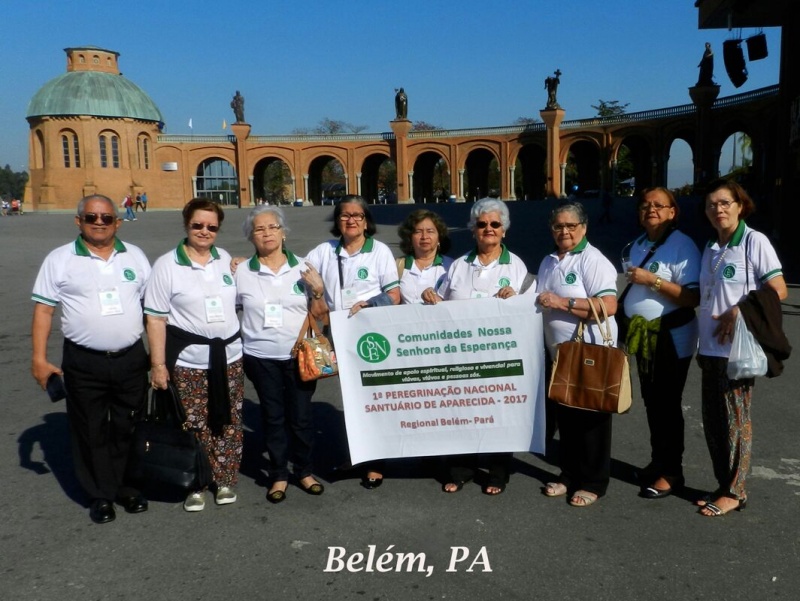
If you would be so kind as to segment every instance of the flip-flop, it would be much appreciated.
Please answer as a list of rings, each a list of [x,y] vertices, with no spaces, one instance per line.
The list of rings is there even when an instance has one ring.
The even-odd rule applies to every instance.
[[[449,482],[442,485],[442,491],[449,494],[453,494],[461,491],[465,483],[464,481],[459,481],[457,482]],[[453,490],[448,490],[446,486],[454,485],[457,487]]]

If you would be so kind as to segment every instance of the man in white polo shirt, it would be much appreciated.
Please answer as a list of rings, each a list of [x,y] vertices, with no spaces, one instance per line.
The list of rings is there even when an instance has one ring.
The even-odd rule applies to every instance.
[[[148,260],[140,248],[121,242],[115,235],[121,224],[114,203],[103,195],[92,195],[79,201],[75,222],[80,232],[76,240],[52,251],[42,264],[33,289],[32,299],[35,303],[32,330],[32,375],[44,389],[51,375],[64,376],[68,420],[70,425],[73,461],[77,478],[90,500],[90,517],[96,523],[106,523],[115,519],[114,501],[131,514],[148,510],[147,501],[137,489],[127,485],[125,478],[134,420],[146,399],[148,356],[141,338],[143,331],[142,295],[151,270]],[[61,304],[61,328],[64,338],[61,370],[47,359],[47,348],[55,307]]]

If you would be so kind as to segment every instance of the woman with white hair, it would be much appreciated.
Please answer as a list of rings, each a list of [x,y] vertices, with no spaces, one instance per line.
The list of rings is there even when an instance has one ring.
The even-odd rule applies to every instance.
[[[296,256],[284,245],[289,230],[285,223],[283,211],[277,206],[264,205],[254,208],[243,224],[244,235],[255,247],[255,254],[236,270],[237,302],[243,308],[242,329],[245,374],[255,387],[261,406],[264,441],[269,457],[269,473],[271,484],[266,499],[273,504],[285,501],[289,476],[288,461],[292,462],[295,476],[301,489],[310,495],[321,495],[325,489],[312,474],[311,452],[314,434],[311,399],[316,387],[316,381],[304,382],[299,378],[296,359],[291,357],[291,350],[304,323],[311,303],[322,298],[322,292],[306,284],[303,273],[308,267],[303,259]]]
[[[510,225],[509,212],[505,202],[487,197],[475,203],[472,208],[468,225],[476,242],[475,248],[465,255],[453,261],[444,279],[436,290],[429,288],[423,292],[422,301],[433,305],[443,300],[463,300],[495,297],[505,299],[519,293],[528,272],[524,262],[506,248],[502,241]],[[460,491],[465,483],[473,479],[480,457],[476,453],[447,457],[447,471],[443,492],[452,493]],[[512,453],[488,453],[489,477],[482,489],[485,494],[497,495],[503,492],[508,482]]]

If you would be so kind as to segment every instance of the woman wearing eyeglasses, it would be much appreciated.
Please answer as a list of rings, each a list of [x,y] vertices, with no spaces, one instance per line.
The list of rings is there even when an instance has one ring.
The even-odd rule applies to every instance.
[[[323,243],[311,250],[306,259],[314,269],[307,272],[306,281],[312,289],[318,291],[324,288],[324,298],[330,311],[347,310],[351,316],[364,308],[399,304],[400,298],[397,266],[391,251],[387,246],[373,237],[377,229],[367,204],[361,196],[347,194],[334,209],[331,232],[336,238]],[[378,488],[383,482],[383,476],[377,464],[368,466],[361,484],[368,489]]]
[[[236,287],[230,271],[231,255],[214,245],[224,214],[222,208],[211,200],[197,198],[188,202],[182,213],[186,236],[175,249],[156,260],[145,296],[145,310],[151,357],[151,381],[154,388],[165,389],[170,379],[177,387],[190,427],[194,429],[208,456],[213,475],[216,505],[226,505],[238,500],[235,491],[242,452],[243,433],[241,416],[244,386],[243,379],[242,346],[236,309]],[[205,490],[190,491],[183,508],[191,513],[205,508]]]
[[[242,334],[244,349],[244,372],[256,389],[261,407],[264,440],[269,459],[270,488],[266,496],[269,502],[276,504],[285,500],[289,476],[288,463],[290,458],[300,489],[311,495],[321,495],[325,488],[312,475],[311,451],[314,435],[311,398],[316,388],[316,381],[304,382],[298,376],[297,360],[291,357],[291,352],[308,313],[310,299],[315,295],[321,299],[323,289],[314,290],[304,284],[303,272],[308,268],[303,259],[296,256],[284,246],[288,232],[282,208],[261,204],[250,213],[243,224],[244,235],[254,246],[255,254],[235,271],[238,304],[242,305]]]
[[[570,202],[556,207],[551,214],[549,224],[557,249],[544,258],[538,270],[537,302],[543,310],[545,342],[550,361],[555,357],[558,344],[574,339],[580,322],[585,321],[584,340],[596,344],[603,344],[602,334],[594,319],[589,303],[593,303],[598,314],[603,315],[599,303],[603,303],[609,316],[613,340],[617,338],[617,326],[613,316],[617,310],[616,287],[617,272],[612,263],[597,249],[590,244],[586,238],[588,218],[582,204]],[[612,431],[611,414],[588,411],[562,405],[549,404],[547,410],[555,409],[560,438],[559,450],[561,474],[554,482],[547,483],[543,491],[546,496],[555,497],[570,495],[569,504],[576,507],[590,506],[605,494],[610,476],[610,458]]]
[[[727,378],[727,366],[736,319],[740,310],[738,305],[751,290],[772,289],[780,299],[785,299],[788,293],[780,262],[774,249],[765,235],[748,227],[744,221],[755,209],[755,205],[745,190],[733,180],[717,180],[709,185],[705,199],[705,213],[716,232],[703,251],[700,274],[699,345],[697,360],[702,372],[702,413],[705,436],[718,486],[716,490],[698,502],[701,514],[708,517],[719,517],[731,511],[745,509],[747,498],[745,483],[751,460],[752,429],[750,417],[750,407],[754,378],[733,380]]]
[[[453,261],[443,281],[436,290],[432,288],[426,289],[421,296],[424,303],[433,304],[443,301],[475,299],[495,297],[505,299],[519,293],[528,272],[524,262],[516,255],[510,252],[502,242],[510,225],[509,211],[505,203],[496,199],[486,198],[475,203],[472,208],[468,225],[476,242],[475,248],[467,254]],[[480,457],[474,454],[452,456],[446,459],[446,471],[443,492],[455,493],[461,490],[464,484],[474,479]],[[482,489],[485,494],[494,496],[502,493],[508,483],[512,453],[493,453],[485,455],[489,464],[488,479]]]
[[[650,431],[651,459],[649,464],[640,474],[641,483],[640,496],[647,499],[662,499],[684,485],[682,458],[684,447],[684,424],[681,400],[691,360],[697,345],[697,322],[694,309],[699,303],[700,254],[692,239],[676,229],[680,210],[672,193],[664,187],[644,189],[637,207],[639,222],[646,232],[628,245],[623,252],[623,272],[629,283],[619,299],[624,314],[621,321],[627,325],[624,341],[628,352],[636,357],[637,368]]]
[[[436,288],[443,280],[453,260],[445,255],[450,247],[450,240],[447,226],[439,215],[429,210],[418,210],[411,213],[398,228],[398,234],[400,238],[400,246],[403,256],[397,260],[400,279],[401,303],[406,304],[423,303],[422,294],[428,288]]]

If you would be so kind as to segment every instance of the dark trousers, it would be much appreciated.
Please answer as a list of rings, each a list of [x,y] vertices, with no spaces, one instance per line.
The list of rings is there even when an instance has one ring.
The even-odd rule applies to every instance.
[[[316,388],[316,381],[304,382],[299,378],[297,365],[295,359],[283,360],[265,359],[244,355],[244,368],[246,376],[250,379],[258,395],[261,407],[263,430],[266,449],[269,455],[269,471],[272,481],[283,481],[288,479],[288,461],[292,461],[295,475],[300,479],[312,474],[313,415],[311,400]]]
[[[149,360],[141,339],[120,356],[109,356],[101,352],[89,350],[64,340],[62,367],[67,395],[67,415],[70,428],[74,469],[79,482],[90,498],[112,500],[118,496],[131,496],[139,492],[126,484],[125,477],[135,421],[144,405],[148,386],[147,373]]]
[[[692,357],[678,358],[670,338],[659,338],[654,360],[645,370],[645,363],[637,358],[637,368],[650,432],[651,452],[651,463],[648,470],[649,474],[653,479],[663,476],[673,478],[683,478],[682,459],[684,448],[684,420],[682,410],[682,395]]]
[[[608,413],[595,412],[578,409],[557,404],[557,417],[560,435],[560,443],[559,447],[561,474],[559,480],[571,490],[581,489],[601,496],[605,494],[610,476],[610,458],[612,435],[612,415]]]
[[[445,458],[446,472],[446,482],[466,482],[472,480],[477,472],[480,459],[484,457],[488,459],[489,476],[486,485],[501,487],[505,485],[509,480],[510,469],[513,453],[507,453],[471,454],[453,455]]]

